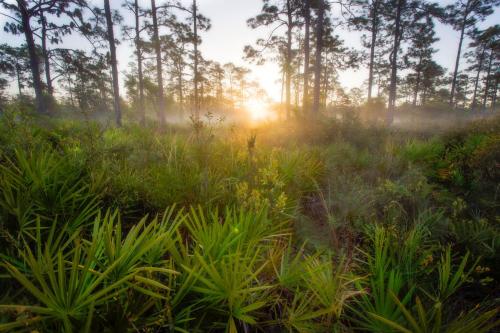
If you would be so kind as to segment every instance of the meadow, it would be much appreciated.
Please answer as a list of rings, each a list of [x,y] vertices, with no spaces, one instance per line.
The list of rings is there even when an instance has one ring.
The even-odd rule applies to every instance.
[[[19,113],[5,113],[0,122],[0,332],[394,332],[493,332],[500,323],[498,319],[500,231],[498,226],[499,188],[500,118],[478,121],[441,132],[368,126],[355,119],[325,120],[305,126],[299,121],[251,126],[223,124],[212,118],[187,126],[158,128],[127,125],[121,128],[108,128],[97,122],[33,118]]]

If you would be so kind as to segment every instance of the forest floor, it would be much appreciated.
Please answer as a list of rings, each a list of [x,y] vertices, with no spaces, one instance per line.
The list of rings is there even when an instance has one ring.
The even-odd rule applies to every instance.
[[[206,122],[194,128],[176,126],[161,130],[130,125],[120,128],[106,128],[100,123],[57,120],[42,121],[18,116],[4,116],[0,122],[0,260],[0,331],[29,328],[43,332],[100,331],[217,331],[376,332],[489,332],[497,325],[500,290],[500,230],[499,226],[500,164],[500,118],[472,122],[440,131],[367,126],[353,119],[329,120],[304,126],[301,122],[272,123],[251,127]]]

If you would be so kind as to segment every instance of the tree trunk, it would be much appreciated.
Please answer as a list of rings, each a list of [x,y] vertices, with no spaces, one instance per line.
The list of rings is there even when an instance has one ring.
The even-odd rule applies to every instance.
[[[303,81],[304,79],[303,86],[303,112],[305,115],[309,113],[309,85],[310,53],[310,33],[311,17],[310,0],[305,0],[305,25],[304,48],[304,76]]]
[[[493,60],[494,52],[493,48],[490,52],[490,56],[489,58],[487,74],[485,87],[482,106],[483,111],[487,111],[486,110],[487,99],[490,88],[491,71]]]
[[[198,75],[199,77],[198,70],[198,42],[197,19],[197,7],[196,0],[193,0],[193,27],[194,37],[193,41],[194,47],[194,78],[193,76],[194,84],[194,100],[195,116],[198,121],[200,117],[199,109],[198,84]]]
[[[157,17],[157,8],[155,2],[155,0],[151,0],[153,28],[153,41],[156,57],[156,69],[158,89],[158,116],[160,125],[162,128],[165,124],[165,106],[164,95],[163,78],[162,67],[161,50],[159,38],[159,31]]]
[[[286,62],[285,68],[286,74],[286,120],[290,119],[291,115],[291,89],[292,55],[292,38],[293,20],[291,4],[291,0],[287,0],[286,6],[287,8],[287,39]]]
[[[218,68],[217,77],[217,82],[216,99],[220,106],[221,104],[222,106],[222,101],[224,96],[223,89],[223,74]]]
[[[38,113],[43,114],[47,112],[43,94],[42,84],[40,74],[39,62],[39,58],[36,50],[36,46],[34,40],[33,33],[32,29],[30,25],[30,17],[25,0],[16,0],[20,11],[23,29],[28,49],[28,52],[30,60],[30,65],[35,93],[36,103],[36,109]]]
[[[325,57],[324,55],[325,60],[325,64],[323,67],[323,85],[322,91],[320,94],[320,105],[324,108],[322,109],[326,110],[328,97],[329,93],[329,86],[328,75],[329,71],[328,62],[328,52],[325,52]]]
[[[145,101],[144,98],[144,88],[143,67],[142,50],[141,46],[140,33],[140,17],[138,0],[135,0],[134,4],[135,18],[135,41],[137,61],[138,71],[138,83],[139,101],[139,105],[138,105],[141,118],[141,124],[144,126],[146,122]]]
[[[315,67],[314,69],[315,73],[314,93],[313,108],[313,112],[314,116],[318,116],[320,107],[321,78],[321,68],[323,45],[324,20],[325,8],[325,4],[323,0],[321,0],[319,4],[318,15],[318,20],[316,30],[316,44]]]
[[[73,94],[73,88],[72,81],[70,75],[68,75],[67,79],[68,85],[68,89],[70,97],[70,103],[73,108],[75,107],[74,99]]]
[[[465,109],[467,100],[467,94],[469,83],[468,77],[467,79],[466,77],[465,82],[463,97],[462,104],[462,108]]]
[[[427,90],[429,90],[424,86],[422,90],[421,100],[421,104],[424,105],[426,105],[427,101],[427,92],[428,94]]]
[[[199,101],[200,105],[203,104],[204,96],[204,84],[203,80],[200,80],[199,97]]]
[[[177,76],[178,84],[178,88],[179,102],[181,111],[183,110],[184,102],[183,85],[182,70],[180,69],[178,69],[178,78]]]
[[[16,64],[16,70],[17,82],[19,98],[22,98],[22,90],[21,73],[21,69],[19,64],[17,62]]]
[[[417,66],[417,74],[414,92],[412,105],[416,108],[418,95],[420,88],[421,75],[422,67],[421,69],[422,63],[422,56],[420,56],[418,65]]]
[[[495,81],[495,82],[492,100],[492,104],[491,109],[492,107],[492,112],[495,112],[496,108],[496,104],[497,98],[498,88],[500,81],[500,76],[498,75],[497,74]]]
[[[299,78],[298,75],[294,81],[294,107],[296,111],[299,106],[300,94],[300,85]]]
[[[47,48],[47,24],[46,20],[42,11],[40,13],[40,19],[42,27],[41,30],[42,55],[44,60],[44,68],[46,80],[47,87],[47,91],[50,96],[53,96],[53,87],[52,82],[50,65],[49,52]]]
[[[294,84],[295,91],[294,92],[294,104],[295,110],[297,110],[299,105],[300,95],[300,73],[297,73],[297,75],[295,75]],[[297,68],[300,69],[302,65],[302,58],[303,57],[299,56],[297,58]],[[299,39],[299,45],[300,43],[300,37]]]
[[[368,85],[368,101],[370,101],[372,97],[372,91],[374,76],[374,72],[373,74],[374,69],[375,47],[377,37],[378,29],[378,10],[379,0],[372,0],[372,9],[371,14],[372,18],[371,38],[370,53],[369,74]]]
[[[477,94],[479,82],[480,74],[482,70],[483,63],[486,50],[486,46],[484,44],[479,61],[478,68],[476,75],[474,87],[472,102],[471,111],[474,111],[476,107],[477,103]]]
[[[461,55],[462,46],[464,38],[465,31],[467,18],[468,18],[469,4],[470,0],[468,0],[463,16],[463,19],[461,27],[461,33],[459,43],[459,45],[456,58],[454,71],[452,81],[452,85],[450,95],[450,100],[449,102],[450,106],[453,106],[455,94],[457,79],[460,61]]]
[[[284,99],[285,83],[285,71],[283,68],[281,75],[281,84],[280,99],[280,103],[282,107]]]
[[[110,59],[112,72],[113,94],[114,106],[115,118],[117,126],[120,127],[122,124],[122,119],[120,103],[119,82],[118,77],[118,73],[116,53],[116,48],[113,27],[112,17],[109,0],[104,0],[105,13],[107,25],[107,36],[110,47]]]
[[[380,98],[381,94],[381,89],[382,75],[380,70],[377,70],[376,75],[377,73],[377,98]],[[378,63],[381,63],[382,57],[380,54],[378,57]]]
[[[387,124],[391,124],[393,120],[395,109],[396,104],[397,88],[397,63],[401,37],[401,19],[403,8],[405,4],[405,0],[398,0],[395,23],[394,41],[394,45],[391,56],[391,73],[389,93],[389,100],[387,120]]]

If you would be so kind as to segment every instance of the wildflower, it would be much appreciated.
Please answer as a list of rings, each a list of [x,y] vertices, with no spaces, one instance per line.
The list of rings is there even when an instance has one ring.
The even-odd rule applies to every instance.
[[[281,193],[276,201],[275,206],[276,210],[280,212],[282,212],[285,210],[287,202],[287,197],[285,193],[283,192],[281,192]]]

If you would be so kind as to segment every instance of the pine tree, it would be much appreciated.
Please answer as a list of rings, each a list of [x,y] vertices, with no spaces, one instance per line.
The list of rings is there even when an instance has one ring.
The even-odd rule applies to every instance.
[[[483,20],[494,12],[493,7],[500,5],[500,0],[456,0],[455,3],[446,7],[446,14],[444,18],[444,21],[452,26],[455,30],[460,31],[460,35],[454,69],[452,79],[452,83],[450,93],[450,105],[454,105],[454,101],[456,90],[456,84],[462,52],[462,48],[465,35],[473,29],[478,22]]]
[[[0,0],[0,5],[11,13],[9,16],[10,20],[5,25],[5,30],[13,34],[24,34],[26,44],[30,61],[30,67],[33,85],[36,101],[36,109],[38,113],[45,113],[49,110],[44,95],[44,88],[41,77],[40,58],[40,52],[37,52],[37,45],[35,39],[36,35],[36,30],[40,29],[41,33],[42,55],[44,62],[48,95],[53,93],[48,46],[48,42],[55,43],[59,42],[62,35],[70,32],[72,28],[76,27],[74,23],[76,18],[81,18],[81,12],[80,8],[86,6],[85,0],[49,0],[45,1],[25,0],[18,0],[14,1]],[[57,24],[47,21],[47,15],[69,18],[68,22]]]
[[[164,94],[163,73],[162,58],[160,40],[159,34],[158,13],[158,8],[156,4],[156,0],[151,0],[151,5],[152,31],[152,42],[155,54],[156,60],[156,79],[158,87],[157,96],[158,101],[157,110],[159,123],[162,128],[165,124],[165,99]]]
[[[422,69],[422,81],[421,100],[421,104],[426,105],[429,99],[432,99],[436,95],[437,89],[443,82],[443,77],[445,73],[445,69],[433,60],[424,62]]]
[[[494,104],[495,96],[498,86],[498,69],[500,65],[500,40],[498,34],[490,37],[488,48],[488,53],[486,65],[487,67],[485,79],[483,98],[482,105],[482,110],[486,112],[487,106],[487,102],[488,98],[491,98],[491,105],[493,109]]]
[[[401,66],[400,61],[400,56],[403,43],[407,40],[408,36],[411,35],[411,29],[422,17],[426,15],[426,10],[429,8],[426,2],[413,0],[392,0],[387,3],[384,10],[384,14],[391,23],[386,26],[388,34],[392,39],[392,46],[390,54],[390,78],[388,102],[388,110],[386,122],[390,124],[392,123],[396,106],[397,97],[398,71]]]
[[[134,26],[132,27],[125,26],[124,31],[134,43],[137,69],[138,89],[138,110],[140,113],[141,124],[145,125],[146,121],[146,117],[144,89],[144,74],[143,70],[144,46],[144,42],[141,37],[141,33],[145,28],[141,21],[145,14],[143,9],[139,5],[139,0],[126,0],[123,6],[128,10],[134,14]]]
[[[315,38],[316,36],[316,44],[314,70],[314,83],[313,106],[312,110],[314,117],[318,117],[320,108],[321,86],[322,64],[322,56],[324,41],[324,37],[325,13],[328,7],[326,2],[322,0],[318,1]]]
[[[116,125],[120,127],[122,124],[122,118],[120,102],[119,82],[118,73],[117,61],[116,54],[116,47],[114,33],[114,26],[110,4],[110,0],[104,0],[104,8],[106,20],[107,30],[107,39],[109,43],[110,57],[110,62],[112,71],[113,91],[113,104],[114,108]]]
[[[292,43],[292,39],[293,29],[298,25],[294,18],[300,9],[298,2],[293,0],[263,0],[263,6],[259,15],[247,21],[248,25],[253,29],[264,27],[272,28],[271,33],[268,38],[256,41],[261,50],[257,51],[251,47],[247,46],[245,50],[248,58],[256,57],[266,49],[274,49],[278,51],[278,54],[283,55],[283,71],[285,79],[284,85],[285,87],[285,110],[287,119],[291,118],[291,87],[293,72],[293,68],[292,64],[293,60]],[[273,34],[283,26],[286,30],[285,38],[283,42]],[[279,44],[284,43],[283,51]]]
[[[384,0],[359,0],[355,2],[357,9],[354,16],[349,19],[348,23],[353,25],[358,30],[367,31],[369,35],[368,41],[363,42],[365,47],[369,48],[368,85],[367,90],[368,100],[372,99],[372,93],[373,89],[375,72],[376,52],[377,42],[380,38],[379,34],[382,29],[383,20],[382,19],[382,13],[384,4]]]
[[[465,56],[470,64],[468,71],[474,73],[474,84],[472,100],[470,107],[472,111],[476,110],[478,90],[479,90],[480,77],[484,70],[485,66],[488,49],[492,48],[494,40],[497,39],[500,34],[500,25],[496,25],[483,30],[475,29],[470,32],[469,35],[471,42],[469,46],[472,50],[466,53]]]
[[[303,100],[302,105],[304,114],[309,114],[310,98],[309,94],[310,64],[310,57],[311,41],[311,0],[304,0],[303,12],[305,33],[304,36],[304,59],[303,82]]]
[[[182,9],[191,13],[191,20],[193,28],[193,34],[192,38],[193,48],[193,74],[194,96],[194,107],[196,120],[200,118],[200,101],[198,87],[199,82],[201,78],[198,70],[198,66],[200,59],[200,54],[198,50],[199,45],[201,42],[199,35],[199,31],[206,31],[210,29],[211,25],[209,19],[199,13],[197,4],[197,0],[194,0],[190,9]],[[181,8],[179,5],[177,8]]]
[[[432,16],[430,11],[427,11],[421,21],[415,22],[411,28],[410,44],[407,52],[404,57],[407,67],[413,70],[413,74],[409,77],[413,79],[413,92],[412,105],[416,107],[418,95],[421,91],[422,72],[424,71],[425,66],[432,62],[433,54],[438,51],[433,48],[433,44],[439,40],[435,35],[435,28]]]
[[[26,45],[18,47],[14,47],[7,44],[2,44],[0,47],[0,74],[7,76],[4,83],[7,85],[10,78],[13,78],[16,82],[18,93],[18,97],[22,98],[23,94],[23,90],[26,86],[25,81],[27,81],[27,74],[30,69],[29,63],[29,59]]]

